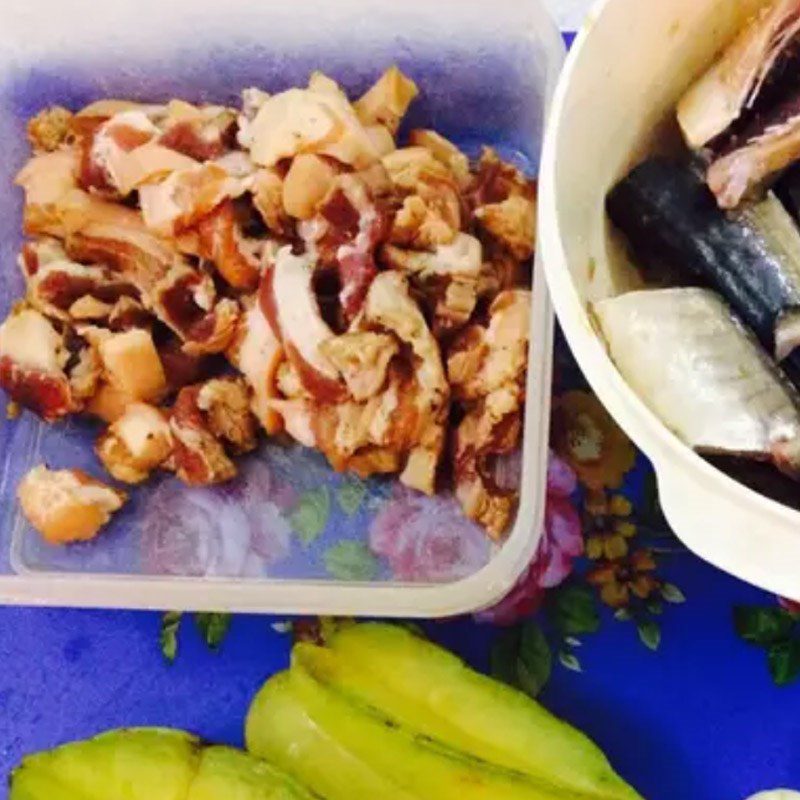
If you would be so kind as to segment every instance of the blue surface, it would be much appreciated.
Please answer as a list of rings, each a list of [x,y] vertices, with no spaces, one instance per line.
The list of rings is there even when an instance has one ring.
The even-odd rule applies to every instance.
[[[586,731],[605,749],[615,766],[649,800],[740,800],[757,791],[778,786],[800,788],[800,683],[777,689],[768,676],[763,653],[735,637],[730,612],[735,603],[771,603],[773,599],[684,554],[662,572],[684,590],[689,602],[671,609],[660,619],[663,636],[658,654],[643,649],[632,626],[605,619],[601,634],[587,638],[579,654],[585,672],[578,674],[557,666],[541,700],[554,711]],[[165,664],[158,649],[159,614],[9,608],[0,610],[0,774],[5,775],[24,754],[116,726],[167,725],[189,729],[210,740],[241,745],[244,713],[250,700],[265,678],[288,664],[289,637],[275,632],[268,617],[236,617],[221,654],[210,654],[188,619],[181,634],[179,659],[173,667]],[[463,620],[427,626],[431,635],[485,670],[495,630]]]
[[[732,604],[769,601],[764,594],[729,578],[688,555],[679,557],[669,577],[680,584],[690,601],[662,617],[663,641],[658,654],[643,649],[631,625],[605,623],[602,633],[588,638],[580,652],[584,670],[580,675],[557,666],[542,699],[549,708],[588,732],[605,750],[615,765],[649,800],[741,800],[757,790],[778,786],[800,787],[800,684],[780,689],[771,684],[762,653],[737,639],[730,624]],[[288,664],[289,639],[273,630],[267,617],[237,617],[221,654],[209,653],[192,625],[184,624],[177,664],[166,666],[158,649],[159,616],[154,614],[18,609],[2,609],[0,617],[0,770],[4,775],[24,753],[117,726],[149,724],[181,726],[212,740],[241,744],[243,717],[249,701],[265,677]],[[428,626],[432,635],[485,670],[494,629],[463,620]]]

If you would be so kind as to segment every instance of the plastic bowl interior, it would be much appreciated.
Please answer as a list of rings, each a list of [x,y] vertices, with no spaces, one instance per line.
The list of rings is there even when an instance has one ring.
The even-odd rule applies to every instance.
[[[521,502],[517,522],[503,547],[492,547],[482,531],[464,519],[452,497],[424,498],[401,489],[395,481],[364,481],[333,474],[319,454],[269,443],[243,465],[240,478],[224,488],[191,490],[166,477],[135,490],[128,505],[94,543],[66,548],[47,547],[19,515],[13,494],[21,474],[36,463],[80,467],[102,475],[90,446],[98,430],[82,420],[46,427],[27,414],[15,422],[0,421],[0,600],[6,602],[170,608],[206,608],[256,611],[438,616],[474,609],[497,601],[527,565],[538,542],[543,513],[549,407],[552,313],[543,284],[536,291],[521,475]],[[75,108],[103,96],[158,101],[172,97],[234,103],[241,89],[254,85],[272,91],[303,83],[313,69],[323,69],[354,93],[362,91],[391,63],[397,63],[419,83],[422,92],[407,124],[436,128],[473,152],[479,143],[492,144],[531,174],[538,168],[545,105],[563,61],[563,42],[539,2],[511,0],[430,3],[425,0],[281,3],[137,0],[100,4],[77,0],[5,0],[0,8],[0,138],[5,144],[0,174],[0,310],[4,315],[23,287],[15,263],[21,240],[21,193],[11,188],[13,177],[26,158],[25,120],[49,103]]]
[[[624,429],[655,463],[663,508],[675,532],[700,556],[732,574],[788,597],[800,598],[800,514],[748,489],[704,461],[679,441],[644,405],[622,379],[590,321],[587,309],[592,301],[619,294],[632,287],[632,268],[609,231],[604,212],[604,199],[610,187],[649,152],[678,142],[673,109],[684,88],[712,62],[714,57],[762,2],[755,0],[607,0],[595,7],[573,48],[557,88],[542,163],[540,204],[540,242],[553,303],[570,345],[597,394]]]

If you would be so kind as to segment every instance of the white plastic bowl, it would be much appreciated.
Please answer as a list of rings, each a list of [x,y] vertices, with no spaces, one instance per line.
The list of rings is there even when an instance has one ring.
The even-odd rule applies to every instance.
[[[23,289],[15,261],[21,242],[21,192],[12,189],[12,177],[26,159],[25,119],[53,102],[74,107],[106,95],[157,101],[176,96],[197,100],[234,101],[241,89],[253,84],[274,92],[305,80],[313,69],[323,69],[357,94],[391,63],[397,63],[419,83],[423,95],[410,112],[415,125],[435,128],[467,146],[479,142],[495,145],[537,169],[547,104],[563,61],[564,42],[539,0],[403,0],[306,0],[302,3],[195,0],[4,0],[0,4],[0,139],[4,146],[0,167],[0,316]],[[275,564],[250,540],[243,545],[234,535],[244,527],[239,502],[204,496],[198,513],[183,515],[166,502],[155,513],[148,505],[156,486],[143,487],[96,541],[77,548],[47,548],[18,512],[13,492],[23,471],[40,462],[100,471],[90,448],[95,434],[78,425],[42,426],[28,414],[13,424],[0,417],[0,602],[71,605],[399,616],[445,616],[476,609],[499,601],[530,562],[542,532],[547,464],[553,315],[543,277],[536,271],[520,505],[516,523],[502,547],[489,547],[480,531],[481,564],[434,582],[402,580],[383,562],[374,580],[347,583],[327,567],[324,548],[343,543],[366,548],[372,506],[365,500],[354,514],[340,505],[311,543],[288,529],[292,516],[268,501],[248,511],[260,522],[259,537],[278,541],[288,554]],[[337,504],[335,491],[327,494],[333,474],[318,460],[273,446],[268,481],[280,490],[305,494],[323,488],[331,508]],[[459,524],[429,501],[415,502],[415,519],[431,513],[430,524],[452,534]],[[143,557],[144,519],[149,530],[160,525],[156,545]],[[201,560],[175,553],[188,540],[199,543]],[[371,503],[386,501],[375,481],[365,490]],[[179,485],[170,496],[180,507],[189,490]],[[433,556],[417,541],[417,559]]]
[[[800,599],[800,514],[742,486],[691,451],[654,416],[620,376],[589,317],[590,302],[624,292],[631,284],[631,269],[610,237],[603,208],[607,190],[649,151],[674,135],[674,106],[685,88],[704,70],[755,9],[764,4],[761,0],[606,0],[596,6],[578,37],[556,90],[543,155],[540,198],[540,243],[554,306],[572,350],[595,391],[617,421],[654,463],[664,512],[677,535],[702,558],[742,579],[790,598]]]

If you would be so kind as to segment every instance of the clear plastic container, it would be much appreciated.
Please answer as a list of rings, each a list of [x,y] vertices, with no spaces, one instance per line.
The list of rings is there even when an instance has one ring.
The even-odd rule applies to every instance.
[[[442,616],[479,608],[498,600],[524,569],[538,544],[544,508],[553,315],[537,269],[518,520],[503,546],[491,546],[483,532],[463,519],[453,498],[427,499],[399,488],[395,481],[363,481],[333,473],[318,454],[268,443],[246,463],[234,484],[214,489],[189,489],[166,476],[133,491],[131,501],[95,542],[60,549],[45,545],[19,514],[14,497],[18,480],[32,465],[75,466],[103,475],[90,446],[98,430],[83,420],[46,427],[28,414],[0,426],[0,601],[17,603],[371,615]],[[353,92],[361,91],[393,61],[420,83],[421,97],[411,112],[409,124],[431,126],[473,151],[479,143],[490,143],[533,174],[537,169],[546,103],[563,59],[563,45],[553,22],[535,0],[355,1],[284,3],[128,0],[105,4],[80,0],[5,0],[0,7],[0,141],[4,142],[0,187],[0,309],[4,314],[23,288],[14,262],[21,242],[21,193],[11,187],[13,175],[26,159],[25,120],[48,103],[76,107],[103,96],[159,101],[171,97],[234,103],[241,88],[254,85],[275,91],[304,81],[312,69],[323,69]]]
[[[674,120],[675,104],[695,77],[703,73],[746,21],[767,0],[607,0],[596,5],[574,45],[555,95],[541,171],[539,237],[549,285],[559,320],[578,362],[603,404],[654,464],[664,513],[678,536],[702,558],[738,577],[786,597],[800,600],[800,514],[742,485],[695,454],[648,409],[618,372],[589,314],[589,303],[632,289],[634,272],[605,220],[605,197],[611,186],[650,151],[681,144]]]

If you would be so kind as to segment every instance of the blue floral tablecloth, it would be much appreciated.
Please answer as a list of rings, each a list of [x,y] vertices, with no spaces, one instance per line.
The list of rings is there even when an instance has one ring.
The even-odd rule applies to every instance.
[[[778,787],[800,789],[800,609],[725,575],[691,555],[670,532],[659,508],[653,471],[587,387],[564,342],[556,343],[552,439],[545,538],[533,563],[503,604],[475,617],[424,625],[430,636],[462,655],[472,664],[537,696],[548,708],[588,733],[606,752],[614,765],[648,800],[743,800],[757,791]],[[194,619],[150,613],[0,608],[0,775],[5,776],[24,754],[122,725],[166,725],[189,729],[212,741],[242,745],[243,715],[254,693],[269,675],[287,666],[293,636],[314,622],[259,617],[200,615]],[[409,514],[388,520],[370,545],[400,577],[452,578],[453,556],[466,571],[474,565],[464,556],[480,548],[416,547],[414,537],[426,535],[427,528],[403,523]],[[363,553],[337,553],[343,577],[363,577]],[[427,559],[418,564],[413,554],[425,551]]]
[[[476,618],[425,625],[430,635],[466,657],[471,663],[540,696],[542,703],[591,735],[605,749],[615,766],[649,800],[742,800],[760,789],[800,786],[800,635],[795,609],[700,562],[671,535],[660,513],[651,469],[589,391],[564,344],[556,348],[552,448],[545,538],[536,560],[504,603]],[[9,608],[0,610],[0,771],[5,775],[24,753],[121,725],[172,725],[190,729],[210,740],[241,744],[243,715],[252,696],[266,676],[287,665],[292,636],[308,622],[288,626],[268,617],[178,619],[155,614]]]

